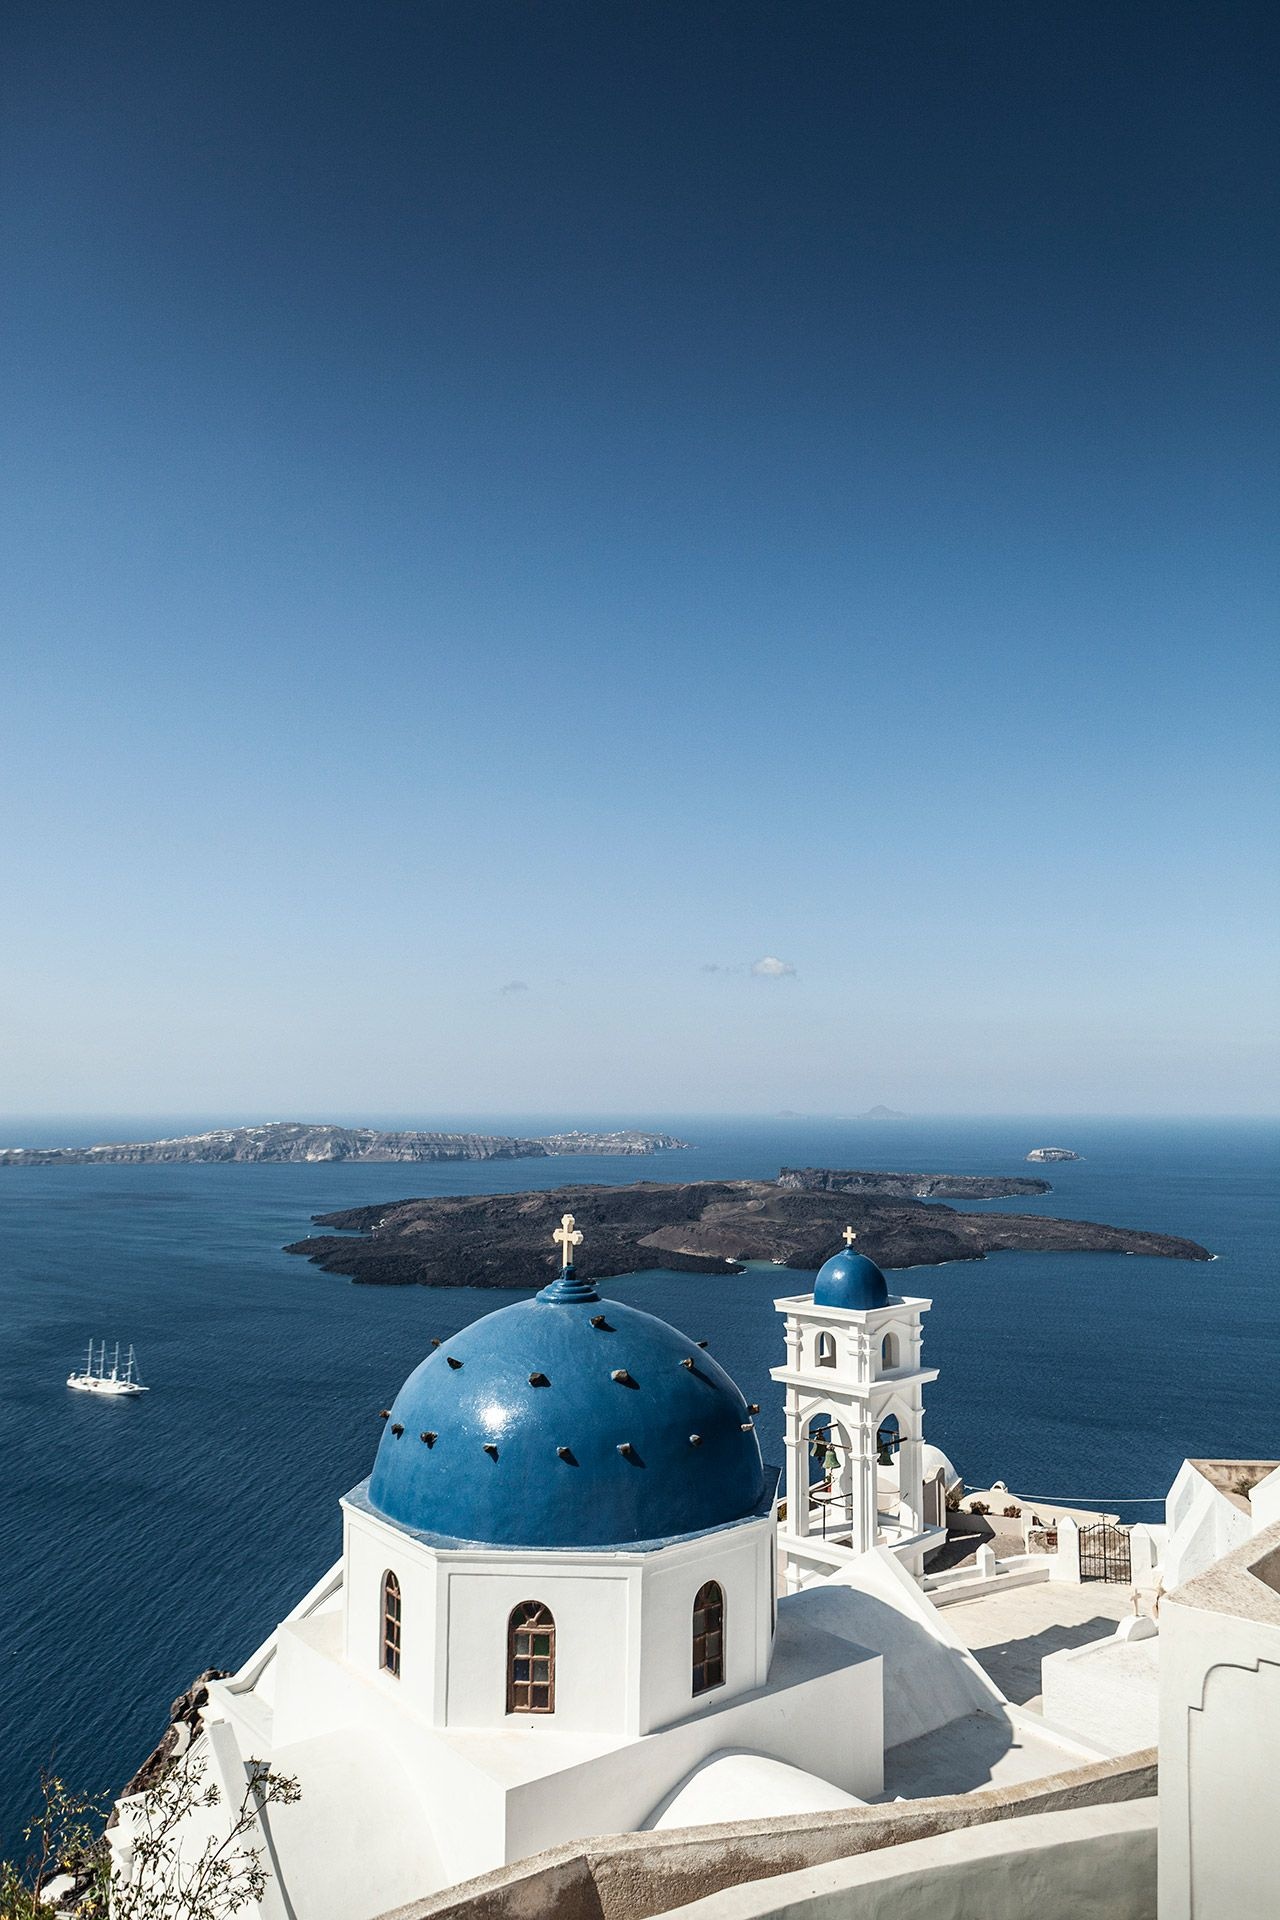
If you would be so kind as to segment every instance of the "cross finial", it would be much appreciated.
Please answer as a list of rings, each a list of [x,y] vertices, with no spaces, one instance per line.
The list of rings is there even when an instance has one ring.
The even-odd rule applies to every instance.
[[[582,1243],[583,1237],[581,1230],[575,1230],[575,1218],[570,1212],[563,1215],[560,1227],[553,1232],[553,1240],[560,1244],[562,1249],[562,1270],[568,1270],[573,1265],[573,1249]]]
[[[850,1227],[846,1227],[843,1233],[843,1237],[847,1247],[851,1248],[857,1237],[856,1232]]]

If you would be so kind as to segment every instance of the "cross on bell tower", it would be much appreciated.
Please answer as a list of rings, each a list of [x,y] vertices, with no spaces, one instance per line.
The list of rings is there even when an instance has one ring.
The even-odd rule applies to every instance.
[[[847,1225],[843,1232],[843,1238],[847,1246],[851,1248],[857,1237],[856,1231]]]
[[[573,1266],[573,1249],[582,1244],[584,1236],[581,1230],[576,1229],[575,1218],[571,1213],[566,1213],[562,1216],[561,1225],[553,1232],[552,1239],[561,1245],[562,1253],[562,1271],[567,1271]]]

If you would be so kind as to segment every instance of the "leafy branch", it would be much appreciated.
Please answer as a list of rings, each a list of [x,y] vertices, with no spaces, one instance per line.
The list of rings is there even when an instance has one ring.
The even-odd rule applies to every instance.
[[[123,1804],[114,1861],[101,1827],[105,1803],[77,1798],[56,1776],[42,1774],[42,1808],[23,1833],[33,1850],[24,1865],[0,1861],[0,1920],[48,1920],[52,1893],[58,1904],[73,1909],[79,1920],[228,1920],[262,1896],[268,1877],[260,1847],[251,1840],[267,1807],[296,1803],[301,1796],[297,1781],[254,1759],[247,1764],[244,1791],[227,1819],[216,1815],[224,1795],[207,1773],[206,1757],[188,1752],[168,1767],[158,1781]],[[70,1877],[65,1889],[54,1884],[64,1874]]]

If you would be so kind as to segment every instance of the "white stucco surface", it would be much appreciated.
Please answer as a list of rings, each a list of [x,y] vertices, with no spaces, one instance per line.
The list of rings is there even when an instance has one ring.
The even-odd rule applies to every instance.
[[[821,1628],[882,1655],[885,1665],[885,1743],[890,1748],[980,1709],[1000,1706],[1003,1696],[944,1618],[889,1551],[881,1548],[860,1557],[857,1563],[826,1581],[788,1599],[783,1605]]]
[[[1044,1716],[1058,1726],[1071,1729],[1116,1755],[1152,1747],[1158,1741],[1160,1651],[1157,1636],[1125,1640],[1114,1636],[1081,1648],[1065,1649],[1047,1656],[1042,1665],[1042,1701]]]
[[[1160,1920],[1273,1920],[1280,1909],[1280,1592],[1280,1524],[1274,1524],[1165,1599],[1161,1612],[1160,1789]]]
[[[1154,1801],[1138,1801],[1114,1806],[1084,1808],[973,1827],[731,1888],[671,1911],[683,1920],[1035,1920],[1156,1920],[1156,1818]]]
[[[1120,1620],[1134,1614],[1131,1589],[1099,1582],[1076,1586],[1054,1581],[997,1588],[974,1600],[947,1606],[944,1616],[951,1631],[972,1653],[1008,1699],[1020,1705],[1040,1704],[1042,1660],[1063,1648],[1079,1647],[1111,1636]]]
[[[1096,1754],[1069,1738],[1061,1737],[1033,1714],[1005,1708],[971,1713],[885,1752],[883,1800],[926,1798],[1018,1784],[1076,1767]]]
[[[1234,1500],[1203,1471],[1207,1463],[1185,1460],[1165,1498],[1167,1532],[1160,1571],[1164,1588],[1168,1592],[1198,1575],[1249,1537],[1254,1528],[1247,1499],[1239,1496]]]
[[[825,1788],[840,1806],[879,1794],[883,1778],[882,1660],[792,1606],[780,1606],[777,1636],[763,1681],[737,1690],[727,1685],[691,1700],[685,1587],[700,1571],[697,1565],[680,1572],[681,1641],[670,1656],[683,1685],[679,1712],[647,1731],[515,1719],[466,1727],[434,1724],[431,1692],[405,1691],[369,1659],[348,1659],[351,1629],[340,1586],[328,1575],[313,1606],[296,1610],[237,1676],[211,1687],[211,1731],[242,1764],[252,1754],[299,1779],[301,1806],[272,1811],[282,1834],[279,1865],[290,1900],[294,1881],[308,1890],[301,1920],[357,1920],[546,1847],[603,1833],[640,1830],[712,1754],[739,1751],[806,1776],[818,1751]],[[327,1837],[340,1833],[379,1847],[378,1870],[361,1883],[321,1871]],[[486,1656],[501,1672],[505,1654],[504,1615]],[[360,1577],[382,1579],[376,1552]],[[256,1686],[269,1676],[272,1698],[259,1697]],[[702,1566],[717,1565],[714,1539]],[[762,1618],[767,1625],[772,1602],[765,1589]],[[564,1606],[556,1620],[573,1621],[573,1607]],[[497,1573],[504,1590],[511,1576],[504,1564]],[[594,1642],[587,1638],[582,1656],[590,1664]]]
[[[479,1548],[442,1549],[347,1501],[345,1515],[345,1662],[379,1689],[439,1727],[513,1729],[506,1698],[506,1638],[509,1615],[522,1601],[538,1600],[551,1609],[556,1625],[556,1733],[647,1734],[690,1710],[689,1651],[694,1596],[708,1579],[720,1583],[725,1606],[725,1690],[732,1696],[763,1684],[769,1670],[774,1592],[774,1524],[769,1515],[645,1552],[494,1552]],[[380,1669],[382,1582],[393,1570],[401,1587],[402,1650],[400,1675],[394,1678]]]
[[[662,1804],[645,1826],[659,1831],[728,1821],[835,1810],[865,1803],[814,1774],[758,1754],[740,1752],[711,1754]]]

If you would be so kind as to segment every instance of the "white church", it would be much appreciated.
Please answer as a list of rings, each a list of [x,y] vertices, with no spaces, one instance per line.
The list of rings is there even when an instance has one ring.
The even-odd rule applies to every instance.
[[[1248,1495],[1180,1475],[1168,1523],[1128,1548],[1143,1578],[1100,1615],[1083,1581],[1076,1520],[1028,1532],[1024,1551],[934,1576],[925,1568],[961,1486],[945,1456],[924,1442],[923,1298],[896,1295],[848,1234],[807,1294],[777,1301],[784,1327],[785,1487],[764,1461],[753,1407],[708,1350],[653,1316],[603,1297],[572,1265],[581,1233],[564,1217],[559,1277],[434,1346],[387,1409],[371,1476],[343,1498],[343,1556],[235,1675],[213,1684],[187,1763],[219,1790],[186,1819],[181,1848],[195,1859],[261,1762],[298,1782],[297,1803],[262,1807],[253,1839],[266,1871],[261,1920],[365,1920],[397,1910],[469,1920],[688,1911],[702,1920],[778,1914],[1063,1919],[1102,1913],[1165,1920],[1259,1920],[1280,1913],[1280,1804],[1280,1470],[1258,1465]],[[1012,1673],[1010,1647],[1053,1645],[1052,1622],[1067,1621],[1037,1708],[1001,1682],[980,1635],[993,1632]],[[124,1800],[113,1836],[117,1872],[128,1876],[140,1804]],[[1161,1564],[1178,1567],[1178,1590],[1161,1586]]]

